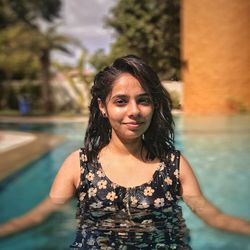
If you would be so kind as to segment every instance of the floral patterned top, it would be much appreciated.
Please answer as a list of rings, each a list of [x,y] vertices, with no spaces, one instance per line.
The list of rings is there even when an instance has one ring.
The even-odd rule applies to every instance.
[[[151,180],[141,185],[130,188],[123,187],[111,181],[105,174],[99,162],[88,162],[83,149],[80,149],[80,163],[81,173],[80,184],[77,191],[78,203],[77,215],[78,223],[78,228],[75,241],[70,247],[76,249],[132,249],[191,249],[187,242],[188,236],[186,226],[182,214],[182,210],[178,203],[180,199],[179,164],[180,152],[176,150],[169,152],[166,160],[160,163]]]

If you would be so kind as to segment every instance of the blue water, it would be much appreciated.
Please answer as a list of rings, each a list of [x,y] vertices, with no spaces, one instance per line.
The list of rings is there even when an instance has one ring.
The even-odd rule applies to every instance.
[[[250,186],[250,125],[250,115],[236,116],[205,117],[191,116],[175,116],[176,126],[176,147],[181,150],[191,164],[199,180],[202,189],[207,198],[225,212],[250,220],[250,198],[249,194]],[[64,143],[29,164],[23,169],[0,183],[0,223],[26,212],[41,201],[47,195],[54,177],[62,162],[69,153],[79,148],[82,144],[85,124],[81,123],[36,124],[27,124],[1,123],[0,129],[10,129],[22,131],[35,131],[63,135],[67,138]],[[64,210],[52,215],[49,219],[39,226],[1,240],[0,245],[0,250],[32,250],[67,249],[74,237],[75,219],[75,210],[76,202],[72,201]],[[183,204],[184,216],[191,231],[191,244],[194,250],[245,250],[250,249],[250,237],[219,231],[208,227],[200,220]]]

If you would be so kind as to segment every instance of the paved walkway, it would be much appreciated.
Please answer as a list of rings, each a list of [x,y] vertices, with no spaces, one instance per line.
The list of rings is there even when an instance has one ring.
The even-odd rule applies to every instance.
[[[6,130],[0,130],[0,181],[17,171],[30,162],[38,158],[43,154],[47,152],[51,149],[64,141],[64,139],[62,136],[47,134],[49,133],[35,133],[21,132]],[[18,123],[38,123],[71,122],[82,122],[86,121],[86,117],[69,117],[71,118],[63,117],[7,117],[0,116],[0,122],[3,123],[13,122]]]
[[[18,132],[8,131],[0,131],[0,153],[2,153],[6,152],[15,148],[17,148],[32,142],[33,141],[37,139],[37,136],[33,134],[29,133]]]
[[[40,156],[64,141],[64,139],[62,136],[52,135],[45,133],[28,133],[8,131],[0,131],[0,181],[17,171],[30,162],[40,157]]]

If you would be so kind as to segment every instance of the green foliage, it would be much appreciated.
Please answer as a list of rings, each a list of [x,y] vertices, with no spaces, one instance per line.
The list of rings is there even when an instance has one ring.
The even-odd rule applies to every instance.
[[[22,81],[18,80],[20,81],[14,81],[10,83],[6,82],[5,81],[2,85],[1,83],[2,91],[4,92],[4,96],[0,96],[1,106],[2,109],[18,109],[20,100],[24,99],[28,101],[30,105],[31,109],[40,109],[42,108],[42,104],[40,96],[41,96],[41,85],[36,82],[27,80]]]
[[[18,109],[18,101],[17,94],[15,90],[16,89],[14,89],[9,86],[7,87],[9,87],[8,92],[8,94],[6,96],[6,106],[11,109]]]
[[[109,65],[118,57],[125,56],[123,55],[129,54],[128,49],[126,51],[122,46],[118,40],[113,44],[111,46],[111,52],[106,54],[104,50],[103,49],[99,49],[92,54],[89,59],[89,63],[94,67],[97,72],[101,70],[108,65]]]
[[[89,63],[94,67],[97,72],[101,70],[106,66],[109,65],[109,60],[108,56],[103,49],[98,49],[100,50],[94,51],[96,52],[92,54],[89,60]]]
[[[180,0],[143,0],[139,1],[135,0],[119,0],[116,6],[111,10],[111,14],[106,19],[107,26],[114,28],[116,35],[116,40],[111,49],[110,57],[115,57],[126,54],[132,53],[141,57],[155,69],[162,79],[179,79],[180,75]]]
[[[59,17],[59,13],[61,6],[61,0],[38,0],[34,1],[24,0],[14,0],[10,1],[6,0],[0,0],[0,70],[0,74],[1,78],[0,83],[5,80],[9,81],[13,79],[29,79],[40,78],[42,82],[42,99],[44,103],[44,109],[48,112],[53,111],[53,101],[50,88],[50,80],[51,52],[54,50],[58,50],[66,53],[70,53],[67,47],[68,43],[80,44],[67,36],[57,33],[57,26],[53,25],[46,25],[48,28],[43,32],[38,24],[45,21],[47,22],[51,22],[57,17]],[[6,101],[0,102],[0,107],[4,107],[6,102]]]
[[[14,25],[6,28],[0,31],[0,74],[1,80],[6,79],[21,79],[26,78],[33,79],[37,77],[37,73],[39,69],[39,62],[33,53],[28,47],[24,47],[24,43],[30,40],[32,36],[28,32],[26,27],[22,25]]]
[[[59,13],[61,8],[61,0],[38,0],[34,1],[22,0],[0,0],[0,76],[1,80],[20,79],[27,78],[32,79],[37,78],[40,66],[38,51],[39,50],[38,45],[41,44],[41,36],[45,35],[40,32],[38,24],[41,20],[49,22],[53,21],[55,17],[59,17]],[[57,48],[62,45],[58,43]]]
[[[48,22],[52,22],[55,18],[59,17],[59,15],[61,8],[61,0],[37,0],[33,1],[27,0],[0,0],[0,28],[2,28],[15,24],[22,22],[29,26],[33,27],[37,27],[38,21],[40,19]]]

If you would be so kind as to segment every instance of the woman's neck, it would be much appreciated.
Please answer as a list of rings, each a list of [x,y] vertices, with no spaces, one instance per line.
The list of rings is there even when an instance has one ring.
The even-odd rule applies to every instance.
[[[142,149],[142,142],[141,138],[138,138],[134,140],[128,141],[124,141],[120,139],[117,137],[112,136],[112,137],[109,143],[106,147],[106,148],[110,150],[114,153],[126,156],[131,155],[138,157],[141,155]]]

